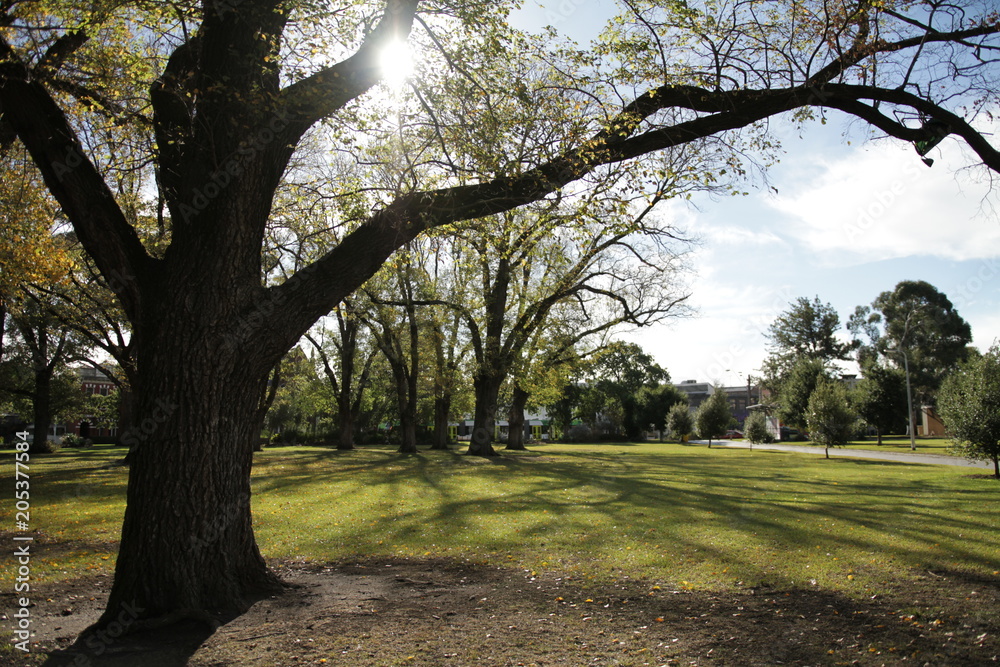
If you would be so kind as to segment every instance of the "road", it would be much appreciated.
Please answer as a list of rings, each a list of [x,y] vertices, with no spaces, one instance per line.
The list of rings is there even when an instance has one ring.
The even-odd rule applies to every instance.
[[[981,468],[992,470],[994,465],[990,462],[969,461],[963,458],[934,454],[882,451],[835,448],[829,448],[830,457],[860,458],[884,460],[909,463]],[[759,444],[753,445],[752,449],[758,449],[795,452],[823,455],[824,450],[821,446],[795,445],[774,443],[765,445]],[[750,443],[740,441],[718,440],[712,440],[712,447],[751,448]],[[708,445],[708,440],[692,440],[691,443]]]

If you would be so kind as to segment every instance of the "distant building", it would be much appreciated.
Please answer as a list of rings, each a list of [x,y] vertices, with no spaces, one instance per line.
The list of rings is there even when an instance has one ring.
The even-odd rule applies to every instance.
[[[688,396],[690,412],[695,412],[715,391],[721,391],[726,394],[732,414],[740,424],[743,424],[748,414],[748,406],[760,403],[760,386],[747,385],[726,387],[716,387],[710,383],[693,380],[688,380],[674,386]]]
[[[742,427],[749,413],[748,407],[759,404],[760,402],[760,387],[749,384],[741,386],[724,387],[720,389],[726,393],[729,403],[731,413]]]
[[[715,388],[711,383],[701,382],[694,380],[687,380],[673,386],[688,396],[689,410],[693,413],[715,392]]]
[[[75,368],[76,375],[80,378],[82,392],[87,395],[96,395],[107,396],[115,391],[116,385],[106,374],[90,366]],[[94,425],[94,419],[86,416],[77,421],[66,423],[63,427],[63,434],[74,434],[83,438],[92,439],[99,438],[104,439],[116,437],[118,428],[99,428]]]
[[[113,392],[115,388],[115,383],[102,372],[90,366],[75,369],[81,383],[81,388],[84,394],[89,395],[99,394],[106,396]]]
[[[936,412],[933,406],[925,405],[921,407],[920,414],[921,423],[917,427],[917,435],[921,437],[942,437],[946,435],[944,424]]]

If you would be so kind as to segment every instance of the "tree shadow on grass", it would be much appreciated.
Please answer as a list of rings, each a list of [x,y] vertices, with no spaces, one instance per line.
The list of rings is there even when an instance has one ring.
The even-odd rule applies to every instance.
[[[206,624],[195,621],[183,621],[163,628],[115,636],[116,627],[112,624],[103,634],[82,636],[69,648],[52,652],[47,660],[43,663],[44,667],[148,667],[184,667],[200,646],[214,633]]]

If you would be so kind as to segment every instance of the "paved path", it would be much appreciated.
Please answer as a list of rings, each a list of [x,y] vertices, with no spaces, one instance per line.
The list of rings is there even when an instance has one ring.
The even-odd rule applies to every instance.
[[[864,458],[894,461],[898,462],[983,468],[993,471],[993,462],[969,461],[962,458],[936,454],[913,453],[841,448],[830,448],[830,457]],[[752,449],[760,449],[818,454],[822,455],[825,451],[821,446],[795,445],[774,443],[765,445],[759,444],[752,445]],[[712,447],[751,448],[750,442],[719,440],[712,440]],[[693,440],[689,442],[708,445],[708,440]]]

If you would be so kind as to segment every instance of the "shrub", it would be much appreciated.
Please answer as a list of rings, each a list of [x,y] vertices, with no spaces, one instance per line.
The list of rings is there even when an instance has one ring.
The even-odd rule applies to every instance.
[[[669,409],[666,420],[668,428],[672,436],[677,439],[681,440],[692,432],[693,428],[693,421],[687,403],[677,403]]]
[[[744,435],[752,444],[764,444],[773,442],[774,438],[767,427],[767,419],[765,413],[758,411],[750,413],[745,422]]]
[[[939,394],[938,407],[948,432],[954,437],[956,450],[968,459],[992,461],[994,465],[994,476],[1000,479],[1000,412],[997,408],[1000,403],[1000,345],[994,344],[983,356],[969,360],[957,371],[947,378]]]
[[[93,446],[93,440],[87,439],[75,434],[68,434],[62,438],[60,445],[63,447],[72,448],[87,448]]]

